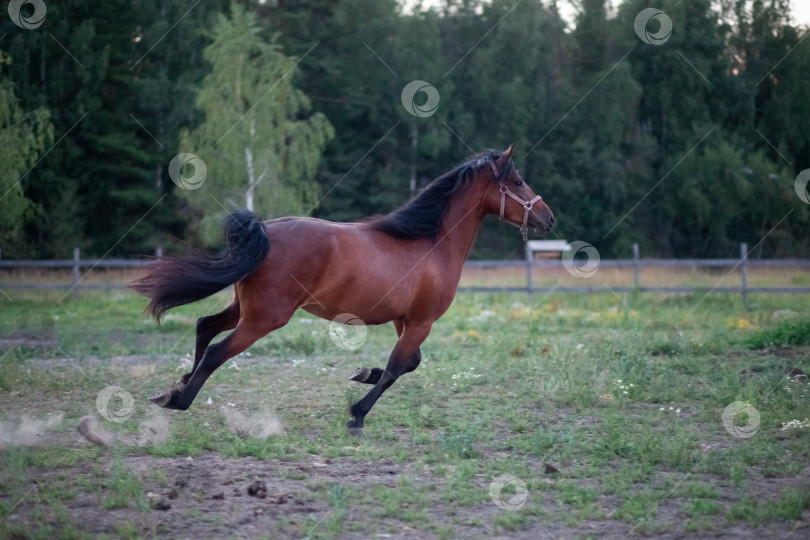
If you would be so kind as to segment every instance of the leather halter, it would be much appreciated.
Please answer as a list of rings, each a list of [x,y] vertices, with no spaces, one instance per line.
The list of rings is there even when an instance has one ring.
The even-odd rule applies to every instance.
[[[543,199],[539,194],[529,201],[524,200],[513,193],[506,187],[501,179],[497,169],[492,161],[488,162],[498,182],[501,195],[499,219],[519,228],[521,234],[524,242],[528,240],[528,229],[527,224],[529,214],[533,206],[537,201]],[[509,221],[504,218],[505,202],[507,195],[519,203],[524,209],[524,215],[522,225],[517,225]]]

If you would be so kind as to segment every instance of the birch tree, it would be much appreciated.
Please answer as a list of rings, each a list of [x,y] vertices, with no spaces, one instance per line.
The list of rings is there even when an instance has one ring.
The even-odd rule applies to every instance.
[[[196,103],[206,118],[196,129],[182,131],[180,149],[198,156],[206,163],[207,177],[202,189],[186,192],[192,203],[205,213],[200,223],[203,241],[213,241],[218,237],[220,216],[234,205],[244,207],[267,218],[305,213],[316,203],[318,191],[314,178],[324,147],[335,131],[322,113],[308,115],[310,100],[294,84],[298,61],[283,54],[275,38],[265,39],[253,13],[233,3],[229,17],[221,16],[212,33],[213,42],[202,53],[213,70],[203,79]]]

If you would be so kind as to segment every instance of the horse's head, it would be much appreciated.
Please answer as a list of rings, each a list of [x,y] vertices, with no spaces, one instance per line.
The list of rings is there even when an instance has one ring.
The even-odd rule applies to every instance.
[[[539,236],[544,236],[552,229],[554,222],[553,214],[548,206],[525,182],[514,165],[512,159],[514,145],[510,145],[503,153],[493,152],[490,162],[491,173],[494,178],[493,187],[485,191],[485,202],[487,213],[497,214],[501,220],[507,221],[519,228],[525,241],[527,237],[528,228],[533,227]]]

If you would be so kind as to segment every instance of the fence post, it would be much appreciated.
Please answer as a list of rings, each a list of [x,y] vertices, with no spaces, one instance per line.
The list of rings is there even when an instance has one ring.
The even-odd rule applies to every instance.
[[[525,253],[526,251],[526,261],[527,283],[527,289],[530,303],[532,301],[533,295],[532,291],[533,287],[532,264],[532,260],[533,256],[531,248],[529,242],[526,242]]]
[[[78,289],[80,276],[80,251],[79,247],[74,247],[73,252],[73,278],[72,295],[74,300],[78,299],[79,293]]]
[[[162,246],[157,246],[155,252],[155,257],[159,259],[162,258],[163,254],[163,250]]]
[[[743,242],[740,246],[740,255],[741,261],[740,265],[741,273],[741,289],[743,304],[747,306],[747,297],[746,292],[748,277],[747,243]]]
[[[632,247],[633,253],[633,262],[634,282],[634,286],[637,290],[640,286],[639,271],[639,261],[640,257],[639,250],[639,244],[634,242]]]

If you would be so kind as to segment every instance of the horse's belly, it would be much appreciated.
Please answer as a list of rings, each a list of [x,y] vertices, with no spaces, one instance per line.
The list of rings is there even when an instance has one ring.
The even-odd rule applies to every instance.
[[[323,306],[317,304],[302,306],[303,309],[313,315],[332,321],[336,321],[344,324],[381,325],[401,318],[403,314],[397,314],[393,312],[385,312],[381,310],[374,312],[362,309],[358,306]]]

